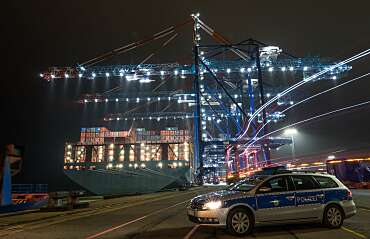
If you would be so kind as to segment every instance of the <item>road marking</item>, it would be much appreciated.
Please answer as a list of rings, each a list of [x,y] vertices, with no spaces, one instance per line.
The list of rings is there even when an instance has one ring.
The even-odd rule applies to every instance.
[[[357,208],[360,210],[361,210],[365,211],[370,212],[370,209],[359,207]]]
[[[356,236],[362,238],[366,239],[367,238],[366,236],[362,234],[352,230],[343,226],[342,225],[341,229],[347,232],[351,233]]]
[[[189,230],[189,233],[182,239],[190,239],[191,237],[196,231],[200,226],[199,224],[198,224],[194,226],[190,232]]]
[[[0,236],[4,236],[21,232],[28,230],[36,229],[53,225],[62,223],[87,217],[94,216],[111,212],[128,208],[147,203],[160,201],[166,199],[178,197],[178,195],[170,195],[162,197],[154,197],[154,199],[143,200],[136,203],[132,203],[132,204],[119,207],[113,207],[108,209],[104,208],[100,210],[94,209],[69,214],[65,214],[71,217],[58,220],[42,222],[44,220],[41,220],[36,223],[32,222],[16,225],[23,227],[23,229],[17,230],[9,230],[9,228],[0,229]],[[185,195],[189,194],[194,193],[198,190],[192,190],[181,195]],[[52,220],[57,217],[52,217],[51,220]]]
[[[177,206],[188,202],[190,200],[186,200],[168,207],[157,210],[141,217],[133,220],[116,226],[103,231],[93,235],[87,237],[84,239],[93,239],[103,235],[111,232],[118,229],[142,220],[148,217],[152,216],[161,212]]]

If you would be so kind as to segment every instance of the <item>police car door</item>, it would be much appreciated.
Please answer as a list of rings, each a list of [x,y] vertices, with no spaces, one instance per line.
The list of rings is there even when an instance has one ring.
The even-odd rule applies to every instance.
[[[294,185],[296,189],[296,215],[301,219],[310,219],[319,218],[322,213],[322,204],[324,201],[324,195],[323,191],[315,180],[314,180],[312,176],[308,175],[292,175],[291,177],[293,181]]]
[[[288,220],[294,218],[295,198],[295,192],[289,189],[288,186],[287,176],[276,176],[263,183],[256,191],[256,200],[257,204],[256,217],[256,222],[267,223],[280,222],[284,220]]]

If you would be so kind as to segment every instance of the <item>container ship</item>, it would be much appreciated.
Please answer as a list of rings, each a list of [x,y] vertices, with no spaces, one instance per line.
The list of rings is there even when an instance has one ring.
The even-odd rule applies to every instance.
[[[132,129],[128,131],[111,131],[104,127],[96,128],[81,128],[80,141],[76,143],[67,142],[65,145],[64,166],[64,174],[90,193],[97,195],[119,195],[138,194],[156,192],[181,187],[188,185],[191,180],[191,169],[193,165],[191,137],[188,130],[180,130],[177,128],[167,128],[158,131],[141,128]]]

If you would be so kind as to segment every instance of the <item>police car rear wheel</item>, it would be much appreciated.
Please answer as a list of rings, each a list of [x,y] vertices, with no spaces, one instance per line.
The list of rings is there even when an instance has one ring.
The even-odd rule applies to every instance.
[[[230,233],[234,235],[241,236],[248,234],[252,231],[254,222],[253,218],[250,213],[246,210],[242,208],[238,208],[236,209],[231,211],[228,218],[227,226]]]
[[[335,205],[330,205],[325,211],[324,219],[324,223],[327,227],[332,228],[339,228],[341,227],[343,223],[344,217],[342,210],[337,206]]]

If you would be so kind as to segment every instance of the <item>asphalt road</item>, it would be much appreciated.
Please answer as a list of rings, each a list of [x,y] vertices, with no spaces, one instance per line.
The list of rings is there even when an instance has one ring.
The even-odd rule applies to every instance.
[[[14,216],[9,218],[0,218],[0,238],[25,238],[29,239],[58,238],[83,238],[87,239],[100,238],[160,239],[172,238],[193,239],[233,238],[222,228],[211,226],[198,226],[188,221],[186,215],[186,203],[194,196],[208,191],[215,190],[215,188],[198,188],[186,191],[156,194],[152,196],[139,196],[129,199],[125,198],[105,200],[92,204],[92,208],[71,213],[59,213],[41,217],[38,213]],[[370,238],[370,208],[359,208],[357,215],[345,221],[344,225],[341,229],[331,230],[319,225],[292,225],[255,228],[253,235],[245,238],[281,238],[304,239],[308,238],[323,239],[331,238],[335,239],[362,238]],[[359,201],[370,204],[370,194],[367,190],[364,195],[359,195]]]

